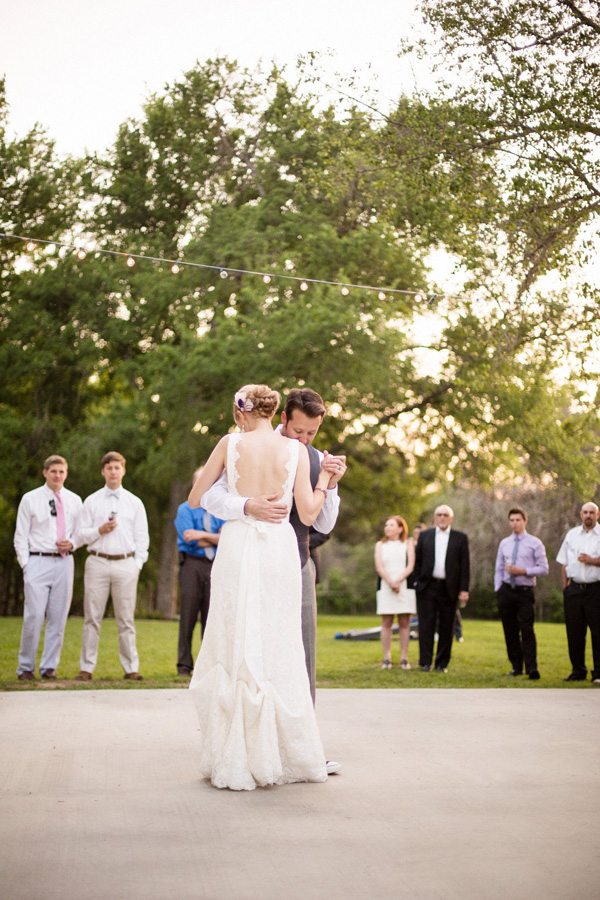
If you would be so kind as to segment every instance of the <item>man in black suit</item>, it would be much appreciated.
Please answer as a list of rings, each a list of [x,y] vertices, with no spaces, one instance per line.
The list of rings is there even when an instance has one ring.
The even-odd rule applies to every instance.
[[[451,656],[454,622],[459,602],[463,605],[469,600],[469,552],[467,535],[450,527],[455,515],[449,506],[443,504],[434,511],[434,527],[421,533],[416,548],[414,576],[416,590],[419,627],[420,666],[423,671],[431,671],[432,664],[436,619],[439,615],[437,654],[435,658],[435,670],[446,672]]]

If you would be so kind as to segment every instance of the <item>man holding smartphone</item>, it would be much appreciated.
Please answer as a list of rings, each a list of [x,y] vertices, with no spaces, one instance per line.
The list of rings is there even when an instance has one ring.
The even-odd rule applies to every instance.
[[[90,681],[97,662],[100,630],[109,594],[112,598],[118,633],[119,655],[126,680],[141,680],[134,619],[139,573],[148,556],[149,536],[146,512],[142,501],[123,487],[122,482],[125,472],[125,459],[120,453],[109,452],[101,459],[101,470],[106,485],[84,501],[77,531],[78,545],[87,544],[89,555],[85,565],[84,580],[84,621],[79,673],[75,680]]]

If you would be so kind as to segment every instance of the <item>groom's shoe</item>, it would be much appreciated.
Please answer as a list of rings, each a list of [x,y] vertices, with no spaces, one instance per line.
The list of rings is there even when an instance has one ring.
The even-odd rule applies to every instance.
[[[341,763],[334,761],[326,761],[326,771],[328,775],[339,773],[341,769]]]

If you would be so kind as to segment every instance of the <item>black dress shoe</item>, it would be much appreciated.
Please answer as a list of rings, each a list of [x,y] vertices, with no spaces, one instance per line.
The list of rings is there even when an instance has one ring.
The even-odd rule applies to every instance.
[[[421,665],[420,667],[421,671],[425,672],[429,672],[431,671],[431,667],[428,665]]]
[[[504,673],[507,675],[517,677],[515,676],[520,676],[523,674],[522,671],[519,671],[513,668],[508,673]]]
[[[528,673],[528,676],[530,680],[540,680],[540,674],[538,670],[534,669]]]
[[[565,682],[576,681],[585,681],[587,677],[586,675],[580,675],[575,673],[571,673],[567,678],[563,679]]]
[[[447,673],[448,669],[442,666],[435,666],[435,671],[445,673]]]

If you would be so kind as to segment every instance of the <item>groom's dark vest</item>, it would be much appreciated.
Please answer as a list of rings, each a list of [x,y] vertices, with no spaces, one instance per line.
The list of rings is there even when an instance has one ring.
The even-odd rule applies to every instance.
[[[303,568],[309,557],[309,534],[310,528],[302,523],[300,519],[294,501],[290,514],[290,522],[296,534],[298,542],[301,562]],[[318,451],[308,444],[307,448],[309,456],[310,470],[310,480],[313,491],[317,483],[321,467]]]

